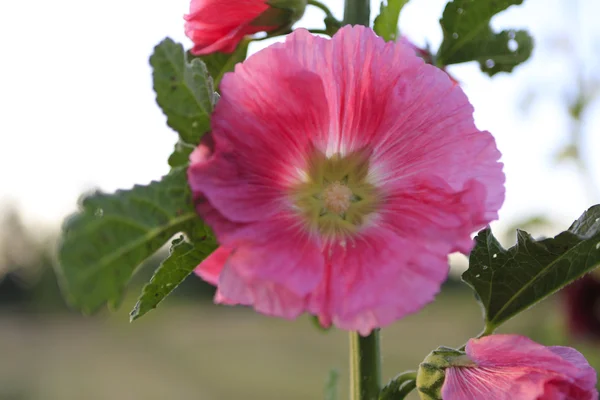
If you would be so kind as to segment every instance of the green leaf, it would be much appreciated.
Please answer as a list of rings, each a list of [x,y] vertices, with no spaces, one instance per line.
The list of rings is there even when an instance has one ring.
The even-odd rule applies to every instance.
[[[489,228],[482,231],[476,236],[476,244],[470,255],[469,269],[461,276],[476,292],[484,308],[486,327],[486,332],[492,332],[495,328],[515,315],[561,289],[600,265],[600,204],[588,209],[568,230],[551,239],[535,240],[525,231],[517,231],[517,244],[506,251],[492,234]]]
[[[201,136],[210,129],[210,117],[213,109],[214,93],[214,86],[205,64],[199,59],[194,59],[188,62],[182,46],[168,37],[155,47],[154,52],[150,59],[150,63],[153,68],[153,83],[157,102],[167,117],[167,124],[179,133],[180,138],[183,142],[193,145],[199,144]]]
[[[130,190],[120,190],[110,195],[98,192],[82,199],[79,212],[67,219],[63,226],[63,234],[58,253],[59,266],[58,270],[62,289],[68,301],[74,306],[89,314],[94,312],[107,302],[113,309],[118,306],[125,288],[136,268],[175,235],[180,232],[193,232],[203,225],[196,215],[187,181],[186,170],[182,168],[174,170],[159,181],[153,182],[146,186],[135,186]]]
[[[374,25],[374,31],[386,41],[394,41],[397,39],[398,31],[398,25],[400,13],[403,7],[407,4],[409,0],[382,0],[380,8],[380,14],[375,18]]]
[[[338,400],[339,371],[336,369],[331,369],[329,372],[325,387],[325,397],[324,395],[325,400]]]
[[[181,167],[188,165],[189,161],[189,156],[194,149],[194,146],[189,145],[179,140],[175,145],[174,151],[170,156],[168,160],[169,165],[173,168]]]
[[[225,73],[233,71],[236,64],[245,60],[247,53],[250,40],[246,39],[239,43],[235,51],[229,54],[221,53],[217,52],[201,56],[195,56],[188,52],[188,57],[193,60],[193,59],[198,58],[204,62],[210,75],[213,79],[215,88],[218,88],[222,78]]]
[[[480,65],[481,70],[491,76],[499,72],[510,72],[517,65],[525,61],[530,57],[533,47],[533,38],[525,31],[506,30],[496,34],[489,25],[492,17],[512,5],[522,4],[523,0],[454,0],[447,4],[440,21],[444,38],[437,55],[437,65],[442,66],[472,61],[477,61]]]
[[[153,309],[181,283],[189,276],[198,265],[203,260],[218,247],[210,232],[205,237],[195,241],[193,244],[184,240],[183,235],[173,241],[171,247],[169,256],[156,270],[149,283],[144,286],[140,297],[130,314],[130,320],[134,321]]]

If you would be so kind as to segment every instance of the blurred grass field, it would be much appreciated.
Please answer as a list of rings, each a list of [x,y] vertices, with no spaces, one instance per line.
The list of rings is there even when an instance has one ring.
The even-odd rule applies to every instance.
[[[12,313],[5,311],[0,315],[0,400],[228,400],[239,399],[256,400],[287,399],[292,400],[323,399],[323,388],[331,367],[340,372],[339,399],[348,399],[348,350],[347,333],[335,330],[324,333],[317,330],[306,316],[293,322],[258,315],[248,309],[209,305],[204,301],[197,304],[175,298],[134,323],[129,324],[127,312],[135,300],[132,296],[126,300],[121,310],[115,313],[104,312],[94,317],[82,317],[73,313]],[[421,312],[396,323],[382,332],[384,381],[405,369],[414,369],[429,351],[440,345],[459,346],[481,330],[481,312],[468,288],[450,286]],[[520,315],[501,330],[536,336],[556,319],[556,299],[551,299]]]

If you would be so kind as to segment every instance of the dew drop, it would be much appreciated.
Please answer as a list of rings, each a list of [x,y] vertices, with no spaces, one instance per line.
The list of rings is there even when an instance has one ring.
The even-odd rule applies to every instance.
[[[476,274],[475,277],[478,278],[482,275],[479,274]]]
[[[598,251],[600,248],[600,242],[598,242],[595,247]]]
[[[492,258],[493,256],[493,258],[497,258],[498,254],[493,254]]]
[[[597,219],[596,217],[595,222],[599,222],[600,221],[600,217],[598,218]]]
[[[453,33],[452,34],[453,39],[458,39],[459,36],[458,33],[455,32]]]
[[[97,208],[94,212],[94,216],[97,217],[102,217],[103,215],[103,209],[101,208]]]
[[[496,65],[495,64],[494,60],[490,59],[489,59],[485,61],[485,64],[487,68],[492,68]]]
[[[197,128],[198,126],[198,122],[196,121],[195,120],[192,124],[193,129],[194,128]]]
[[[518,50],[519,46],[517,41],[513,39],[512,39],[508,41],[507,46],[508,44],[508,49],[512,52],[516,52],[514,51]]]
[[[457,11],[458,14],[463,14],[464,10],[462,8],[458,8]]]
[[[481,268],[484,270],[488,269],[489,267],[486,265],[485,265]]]
[[[509,31],[508,34],[509,39],[514,40],[515,38],[515,31]]]
[[[169,287],[173,285],[174,284],[170,283],[166,283],[166,285],[164,286]]]

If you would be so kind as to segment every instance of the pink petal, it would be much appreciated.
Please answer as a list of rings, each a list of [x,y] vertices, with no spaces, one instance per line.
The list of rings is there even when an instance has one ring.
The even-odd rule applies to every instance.
[[[313,291],[322,278],[324,267],[324,259],[319,248],[309,239],[298,236],[287,240],[267,241],[260,244],[242,245],[236,248],[229,258],[225,268],[229,270],[235,270],[235,275],[242,278],[248,285],[260,286],[264,281],[280,285],[297,294],[303,296]],[[224,282],[219,282],[220,287],[225,296],[229,297],[227,288]]]
[[[582,355],[573,349],[560,347],[546,347],[522,336],[516,335],[493,335],[468,341],[465,353],[478,365],[474,367],[454,367],[447,369],[441,396],[446,400],[477,400],[482,398],[496,400],[565,400],[569,399],[596,400],[598,396],[596,386],[596,374]]]
[[[479,365],[487,367],[523,366],[534,367],[546,370],[553,371],[570,375],[577,374],[578,370],[578,366],[574,365],[560,356],[549,348],[537,343],[526,337],[518,335],[504,334],[506,335],[498,334],[470,340],[466,347],[466,354]]]
[[[227,53],[234,51],[238,43],[247,35],[275,28],[273,27],[262,27],[250,25],[252,21],[269,8],[264,0],[236,0],[235,5],[229,0],[191,0],[190,14],[186,15],[185,33],[194,43],[193,54],[201,55],[219,51]]]
[[[447,400],[536,400],[543,394],[545,380],[540,376],[532,377],[528,375],[528,371],[516,368],[497,369],[489,368],[447,368],[444,384],[442,388],[442,399]]]
[[[197,266],[194,272],[204,280],[209,283],[216,286],[218,282],[219,276],[224,266],[227,259],[233,250],[222,246],[217,249]]]
[[[349,240],[344,246],[334,243],[327,252],[330,259],[326,278],[312,296],[309,306],[310,311],[319,316],[325,326],[331,321],[340,328],[359,331],[363,335],[370,333],[374,328],[386,326],[398,319],[418,310],[433,299],[447,275],[448,267],[446,254],[432,254],[418,242],[410,242],[387,230],[378,228],[355,239]]]
[[[237,66],[235,74],[225,74],[222,83],[222,96],[217,105],[212,119],[215,149],[213,154],[203,159],[198,155],[188,170],[189,183],[194,192],[200,192],[228,219],[238,222],[248,222],[264,220],[282,212],[290,212],[291,204],[287,189],[299,179],[298,170],[305,166],[307,153],[311,145],[311,135],[326,134],[328,115],[324,105],[322,84],[318,76],[305,71],[299,71],[283,59],[281,51],[268,49],[259,55],[269,57],[267,64],[264,58],[252,57],[243,64]],[[294,93],[294,96],[281,96],[282,92]],[[260,62],[260,69],[254,66]]]
[[[550,346],[548,349],[559,356],[566,361],[577,368],[577,373],[572,375],[575,379],[578,386],[588,388],[594,388],[597,383],[597,374],[594,368],[591,367],[588,362],[582,354],[573,348],[560,346]],[[595,400],[598,396],[597,392],[596,394]]]
[[[215,299],[216,303],[235,305],[233,304],[251,305],[258,311],[266,315],[275,316],[289,319],[293,319],[299,316],[305,309],[305,297],[292,292],[284,286],[273,282],[248,279],[248,277],[243,275],[243,261],[234,260],[234,263],[228,263],[221,273],[218,289]]]

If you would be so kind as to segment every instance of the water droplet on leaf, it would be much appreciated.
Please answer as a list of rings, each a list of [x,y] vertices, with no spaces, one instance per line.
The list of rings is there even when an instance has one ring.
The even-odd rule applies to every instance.
[[[458,33],[455,32],[453,33],[452,34],[453,39],[458,39],[459,36]]]
[[[512,39],[508,41],[508,48],[511,52],[515,52],[519,47],[519,45],[517,41],[513,39]]]
[[[486,265],[485,265],[481,268],[484,270],[488,269],[489,267]]]
[[[94,216],[98,217],[102,217],[103,215],[103,209],[101,208],[97,208],[94,212]]]
[[[489,59],[485,61],[485,64],[487,68],[492,68],[496,65],[495,64],[494,60],[490,59]]]
[[[463,14],[464,10],[462,8],[458,8],[457,11],[458,14]]]
[[[497,254],[493,254],[492,258],[493,256],[493,258],[497,258],[498,255]]]

